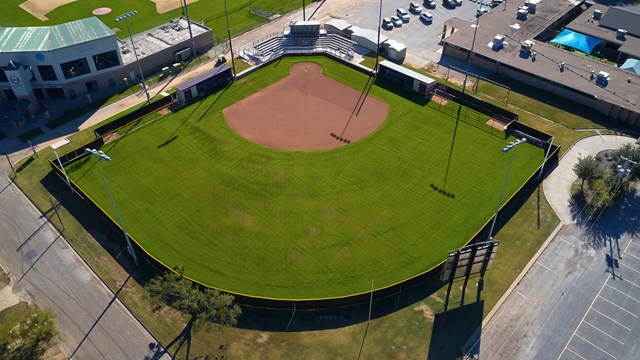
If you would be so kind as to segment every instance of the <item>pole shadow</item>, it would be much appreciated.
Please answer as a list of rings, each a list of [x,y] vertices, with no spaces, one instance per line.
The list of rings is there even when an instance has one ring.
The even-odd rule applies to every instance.
[[[482,300],[441,313],[435,315],[430,342],[429,343],[428,359],[449,360],[464,358],[476,359],[480,357],[481,330],[484,307],[484,302]]]

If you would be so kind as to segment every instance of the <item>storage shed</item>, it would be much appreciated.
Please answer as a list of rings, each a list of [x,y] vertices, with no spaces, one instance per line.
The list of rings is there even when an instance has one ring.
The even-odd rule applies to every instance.
[[[217,90],[231,82],[233,79],[232,72],[232,68],[225,64],[223,64],[210,71],[194,78],[186,81],[176,86],[176,93],[182,107],[192,99],[201,96],[205,96]]]
[[[379,76],[386,79],[399,83],[405,87],[426,96],[427,95],[432,92],[436,85],[436,80],[404,67],[387,60],[380,62]]]

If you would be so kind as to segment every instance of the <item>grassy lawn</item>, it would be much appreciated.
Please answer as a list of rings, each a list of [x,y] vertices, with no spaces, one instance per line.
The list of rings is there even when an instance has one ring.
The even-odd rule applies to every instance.
[[[19,7],[23,0],[7,0],[0,3],[0,27],[53,25],[94,16],[92,10],[105,6],[105,1],[91,0],[76,1],[57,8],[46,15],[50,19],[44,23]],[[115,28],[120,25],[115,23],[115,17],[132,10],[137,10],[138,14],[130,20],[131,33],[135,34],[162,24],[182,14],[181,7],[163,14],[158,14],[155,5],[152,1],[138,1],[133,7],[130,1],[114,0],[107,3],[112,10],[110,14],[100,16],[100,20],[104,22],[108,27]],[[275,13],[284,14],[301,7],[301,2],[284,2],[277,0],[227,0],[232,36],[247,30],[267,21],[249,11],[255,8],[263,8]],[[188,5],[189,15],[193,21],[202,22],[213,29],[213,34],[224,34],[221,38],[226,40],[227,28],[224,16],[223,1],[205,0],[200,0]],[[117,37],[122,38],[128,36],[126,29],[118,32]]]
[[[168,266],[185,264],[185,274],[200,282],[236,293],[288,299],[324,298],[366,292],[373,278],[377,288],[388,286],[430,269],[443,261],[447,251],[464,245],[493,214],[494,209],[483,205],[497,200],[510,159],[500,151],[508,141],[502,133],[491,134],[488,128],[463,125],[457,130],[458,154],[453,159],[446,191],[456,194],[453,199],[430,188],[430,184],[442,187],[454,123],[453,118],[429,107],[416,104],[388,89],[374,86],[370,93],[391,105],[388,119],[375,134],[348,146],[328,151],[310,152],[287,152],[261,147],[238,137],[226,124],[220,110],[289,74],[290,64],[307,59],[287,58],[237,82],[226,91],[202,100],[102,148],[115,160],[102,165],[129,233],[147,252]],[[115,215],[92,158],[85,158],[67,167],[68,174],[95,201],[115,219]],[[513,193],[540,164],[544,155],[541,149],[529,145],[521,147],[507,193]],[[314,57],[324,67],[323,72],[358,89],[367,82],[367,76],[324,58]]]
[[[0,289],[10,284],[10,278],[8,274],[0,267]]]
[[[408,359],[425,358],[428,354],[433,330],[434,316],[442,311],[446,288],[441,288],[436,278],[422,287],[424,291],[412,297],[403,295],[396,311],[389,315],[373,320],[365,336],[366,322],[331,330],[292,332],[228,329],[221,333],[203,331],[193,336],[190,358],[214,355],[221,345],[226,349],[226,355],[233,359],[307,358],[316,359],[357,358],[359,353],[361,359]],[[51,148],[41,150],[38,158],[28,158],[18,165],[28,164],[19,172],[16,181],[40,210],[45,211],[50,208],[49,198],[53,196],[65,206],[60,209],[65,237],[91,265],[112,289],[117,289],[127,276],[127,272],[135,274],[120,294],[121,298],[164,344],[169,343],[182,329],[187,321],[168,309],[159,314],[150,313],[151,305],[141,285],[152,272],[147,266],[134,270],[124,257],[116,257],[122,249],[119,239],[115,243],[107,241],[108,226],[93,214],[87,213],[85,208],[60,180],[49,175],[50,169],[47,160],[53,157]],[[533,192],[521,208],[495,236],[501,243],[493,269],[488,273],[483,294],[485,314],[490,310],[558,222],[542,193]],[[569,145],[579,138],[595,132],[578,132],[540,118],[513,107],[508,107],[521,115],[521,121],[554,135],[558,144]],[[69,137],[71,142],[57,152],[63,153],[93,138],[92,128]],[[458,306],[461,283],[454,283],[451,308]],[[559,123],[569,114],[557,108],[551,119]],[[468,301],[473,301],[475,296],[475,282],[471,278],[469,285]],[[531,99],[532,107],[525,109],[536,114],[536,101]],[[455,339],[463,337],[458,334],[451,334],[452,344],[457,345]],[[299,314],[294,317],[307,316],[313,322],[314,314]],[[61,230],[63,226],[53,217],[52,222]],[[245,308],[245,321],[252,318]],[[374,305],[374,317],[376,317],[378,306],[377,301]],[[176,358],[186,358],[183,350]],[[270,318],[256,316],[259,322]],[[540,227],[536,222],[540,210]],[[540,208],[536,205],[540,195]],[[493,199],[490,208],[496,206]]]

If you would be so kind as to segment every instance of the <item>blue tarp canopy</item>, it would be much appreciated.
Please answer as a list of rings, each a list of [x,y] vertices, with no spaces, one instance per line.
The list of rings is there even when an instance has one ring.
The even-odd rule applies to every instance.
[[[636,73],[640,74],[640,60],[634,59],[627,59],[624,64],[621,65],[620,68],[627,71]]]
[[[552,40],[551,42],[571,47],[581,51],[585,53],[590,54],[594,47],[601,43],[602,40],[583,35],[569,30],[565,29],[562,33]]]

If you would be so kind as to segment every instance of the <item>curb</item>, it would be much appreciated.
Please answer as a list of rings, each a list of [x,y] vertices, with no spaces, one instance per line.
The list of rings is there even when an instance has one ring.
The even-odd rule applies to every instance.
[[[482,325],[483,330],[498,310],[500,309],[502,305],[511,294],[517,285],[518,286],[523,277],[527,274],[529,270],[532,266],[546,249],[550,243],[555,237],[560,230],[565,226],[561,221],[548,237],[531,259],[512,283],[505,293],[501,297],[489,313],[483,320]]]

